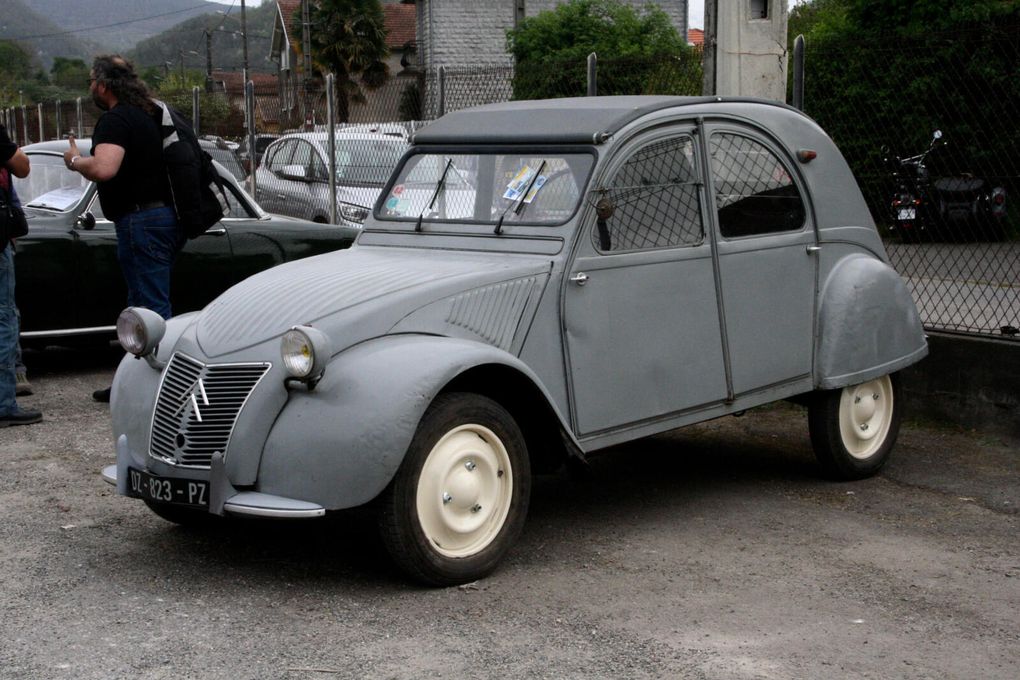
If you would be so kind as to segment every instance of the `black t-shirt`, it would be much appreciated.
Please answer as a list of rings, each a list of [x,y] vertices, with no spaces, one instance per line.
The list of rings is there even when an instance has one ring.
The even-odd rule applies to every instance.
[[[0,166],[4,165],[13,157],[17,150],[17,145],[12,142],[4,126],[0,124]]]
[[[156,201],[169,201],[169,186],[166,171],[162,156],[162,138],[155,118],[140,108],[132,105],[119,104],[102,115],[96,125],[92,139],[92,154],[98,145],[106,143],[114,144],[125,149],[124,158],[117,174],[108,181],[98,183],[98,192],[103,214],[114,222],[134,210],[136,205]]]

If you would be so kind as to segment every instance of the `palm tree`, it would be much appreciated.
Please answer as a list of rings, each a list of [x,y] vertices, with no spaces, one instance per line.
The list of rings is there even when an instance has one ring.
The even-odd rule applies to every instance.
[[[320,70],[334,73],[336,86],[337,121],[348,122],[351,103],[365,102],[363,88],[374,89],[382,85],[388,77],[388,68],[384,61],[387,54],[384,14],[379,0],[319,0],[310,10],[312,56]],[[300,15],[295,12],[295,17],[300,24]]]

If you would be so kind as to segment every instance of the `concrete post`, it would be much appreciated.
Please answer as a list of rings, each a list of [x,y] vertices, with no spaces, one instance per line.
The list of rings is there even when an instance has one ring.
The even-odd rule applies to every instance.
[[[253,161],[249,176],[249,192],[252,199],[256,199],[256,176],[254,164],[256,140],[255,135],[255,110],[254,85],[253,81],[249,80],[245,84],[245,116],[248,140],[248,146],[250,157]]]
[[[45,141],[44,130],[44,123],[43,104],[40,102],[37,106],[38,115],[39,137],[39,141]]]
[[[445,113],[446,98],[445,85],[446,67],[442,65],[438,67],[438,105],[437,118],[442,117]]]
[[[76,101],[77,135],[78,138],[84,137],[83,108],[82,105],[82,98],[78,97]]]
[[[200,136],[200,88],[194,85],[192,92],[192,112],[193,128],[196,136]]]
[[[597,57],[594,51],[587,56],[587,96],[597,96]]]
[[[792,105],[799,110],[804,110],[804,79],[805,57],[805,39],[803,35],[798,35],[795,40],[794,46],[793,91],[793,100]]]

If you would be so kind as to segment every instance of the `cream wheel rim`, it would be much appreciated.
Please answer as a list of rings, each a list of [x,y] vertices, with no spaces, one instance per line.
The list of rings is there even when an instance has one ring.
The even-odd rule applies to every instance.
[[[436,551],[447,557],[467,557],[478,553],[494,540],[504,525],[510,509],[513,489],[512,472],[509,456],[500,438],[488,428],[477,424],[465,424],[450,430],[435,445],[426,458],[418,482],[416,504],[419,521],[426,538]]]
[[[889,431],[894,406],[892,384],[888,375],[854,386],[844,388],[841,395],[839,410],[839,424],[842,441],[849,454],[855,459],[864,460],[869,458],[879,451],[883,444]]]

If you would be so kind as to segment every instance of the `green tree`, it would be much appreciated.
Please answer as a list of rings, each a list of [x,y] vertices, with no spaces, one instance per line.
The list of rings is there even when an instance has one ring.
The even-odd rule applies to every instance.
[[[599,62],[599,94],[686,93],[693,87],[700,93],[700,64],[694,53],[661,9],[650,4],[640,11],[617,0],[572,0],[549,11],[544,11],[523,21],[514,29],[507,32],[507,50],[515,58],[514,98],[522,99],[583,95],[586,90],[586,60],[589,53],[596,52]]]
[[[75,58],[55,57],[50,73],[51,82],[57,86],[70,91],[81,91],[87,88],[87,83],[90,69],[82,59]]]
[[[320,0],[309,13],[312,26],[311,46],[313,60],[323,73],[334,73],[338,122],[349,121],[351,102],[360,103],[366,101],[363,88],[373,90],[384,84],[389,74],[384,60],[388,54],[383,10],[379,0]],[[300,13],[294,14],[296,36],[301,34]]]
[[[0,63],[3,67],[0,71],[0,106],[12,106],[19,104],[19,91],[26,90],[33,76],[33,67],[31,55],[16,42],[3,40],[0,44]]]

